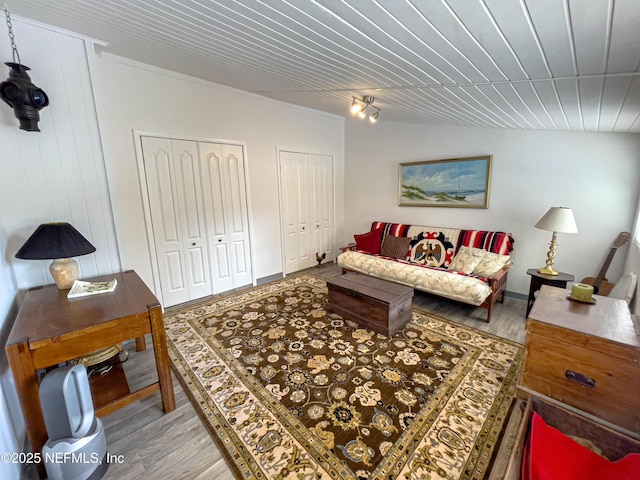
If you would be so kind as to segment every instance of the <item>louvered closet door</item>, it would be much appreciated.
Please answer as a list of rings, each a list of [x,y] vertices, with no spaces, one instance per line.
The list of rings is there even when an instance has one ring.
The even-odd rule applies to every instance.
[[[212,273],[214,292],[217,293],[252,283],[249,228],[248,230],[248,212],[243,147],[238,145],[217,144],[200,142],[199,145],[205,195],[205,208],[208,213],[207,221],[208,237],[212,253]]]
[[[294,152],[280,151],[280,182],[281,208],[284,236],[285,273],[289,273],[312,266],[313,260],[311,249],[311,236],[309,220],[310,216],[309,209],[309,162],[307,154]]]
[[[315,252],[326,253],[325,261],[333,261],[335,257],[333,245],[333,157],[328,155],[309,154],[309,172],[310,186],[309,197],[311,217],[312,247],[312,253],[315,258]]]
[[[162,293],[163,305],[166,307],[212,294],[205,226],[197,146],[195,142],[173,141],[169,139],[150,137],[142,137],[143,156],[159,277]]]

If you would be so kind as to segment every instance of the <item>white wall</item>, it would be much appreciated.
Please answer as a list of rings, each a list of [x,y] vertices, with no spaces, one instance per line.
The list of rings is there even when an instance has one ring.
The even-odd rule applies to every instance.
[[[640,276],[640,245],[632,240],[626,260],[624,273],[633,272]],[[630,305],[631,311],[637,315],[640,315],[640,281],[636,286],[636,290],[635,295]]]
[[[534,225],[551,206],[565,206],[573,208],[579,234],[559,234],[555,269],[575,275],[577,282],[586,276],[595,276],[618,233],[631,230],[635,215],[640,187],[640,134],[617,134],[529,131],[415,125],[380,121],[374,125],[349,118],[346,123],[346,174],[345,186],[346,224],[350,229],[343,241],[353,241],[349,234],[368,231],[371,221],[377,220],[438,226],[509,231],[516,237],[515,267],[509,273],[507,290],[523,294],[528,292],[530,278],[526,273],[526,269],[544,266],[551,232],[535,229]],[[398,206],[398,163],[480,155],[493,154],[493,162],[489,209],[478,209]],[[609,270],[608,277],[614,281],[621,276],[628,245],[618,251]]]
[[[21,451],[25,436],[24,423],[17,397],[12,375],[8,365],[6,354],[1,354],[0,359],[0,453]],[[9,255],[6,244],[7,237],[2,221],[2,212],[0,212],[0,344],[4,346],[17,311],[16,300],[17,287],[13,271],[8,261]],[[19,464],[0,462],[0,478],[4,479],[19,478],[21,468]]]
[[[335,164],[336,196],[336,224],[338,235],[343,235],[344,118],[278,102],[245,92],[206,82],[109,55],[92,58],[92,74],[119,245],[124,268],[134,268],[149,285],[153,285],[142,198],[134,147],[133,129],[175,136],[246,143],[247,150],[252,242],[254,258],[254,278],[259,279],[282,272],[280,224],[276,148],[299,148],[305,151],[333,155]]]
[[[20,39],[21,61],[33,69],[29,72],[33,82],[49,95],[50,105],[40,111],[40,132],[28,132],[18,129],[18,122],[11,108],[3,102],[0,109],[0,136],[3,148],[0,152],[0,204],[4,206],[2,213],[10,265],[14,270],[18,288],[23,289],[52,282],[48,269],[49,261],[24,261],[12,257],[40,223],[66,220],[82,233],[97,249],[96,253],[78,258],[82,278],[120,270],[113,220],[84,43],[82,39],[15,19],[13,23],[16,37]],[[10,46],[0,41],[0,58],[11,58]]]
[[[637,241],[640,234],[636,229],[640,227],[640,197],[637,202],[638,207],[636,217],[634,224],[637,228],[629,231],[632,233],[632,238],[625,264],[625,268],[624,273],[634,272],[636,275],[640,276],[640,243]],[[637,283],[636,288],[635,295],[630,304],[631,311],[640,316],[640,282]]]
[[[120,265],[89,74],[84,41],[72,35],[14,18],[12,24],[20,51],[21,61],[32,69],[29,73],[33,82],[48,94],[51,104],[41,111],[40,132],[21,131],[12,109],[0,101],[0,173],[0,343],[4,346],[14,321],[22,293],[28,288],[53,282],[48,271],[49,261],[28,261],[15,259],[14,254],[40,223],[55,221],[68,221],[97,247],[96,253],[78,258],[82,278],[120,270]],[[13,381],[3,349],[0,358],[0,452],[21,451],[24,441],[24,425]],[[0,478],[17,478],[20,465],[0,463]],[[10,45],[4,40],[0,45],[0,58],[3,62],[12,59]],[[0,64],[0,81],[7,78],[9,69]]]

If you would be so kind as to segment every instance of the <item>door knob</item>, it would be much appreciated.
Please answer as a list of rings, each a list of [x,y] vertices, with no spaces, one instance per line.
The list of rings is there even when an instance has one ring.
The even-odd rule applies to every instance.
[[[192,246],[196,246],[196,243],[194,242],[193,241]]]
[[[222,239],[218,239],[218,242],[222,242]]]

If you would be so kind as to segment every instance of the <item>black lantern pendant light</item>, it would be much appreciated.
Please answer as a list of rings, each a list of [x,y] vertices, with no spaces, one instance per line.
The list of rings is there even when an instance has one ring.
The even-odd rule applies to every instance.
[[[5,8],[5,13],[13,55],[13,62],[6,62],[5,64],[10,67],[9,78],[0,84],[0,98],[14,109],[14,113],[20,124],[20,129],[28,131],[40,131],[38,127],[38,123],[40,119],[39,110],[45,107],[50,103],[47,94],[41,89],[32,83],[30,78],[27,72],[30,68],[20,63],[20,59],[13,32],[9,11]]]

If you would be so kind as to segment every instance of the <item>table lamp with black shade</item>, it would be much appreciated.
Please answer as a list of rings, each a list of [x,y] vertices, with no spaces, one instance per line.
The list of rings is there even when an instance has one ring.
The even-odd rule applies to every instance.
[[[67,222],[42,223],[29,238],[16,254],[15,258],[31,260],[53,260],[50,266],[50,272],[59,289],[70,289],[79,274],[79,265],[72,257],[84,255],[95,252],[96,248],[79,232]]]

